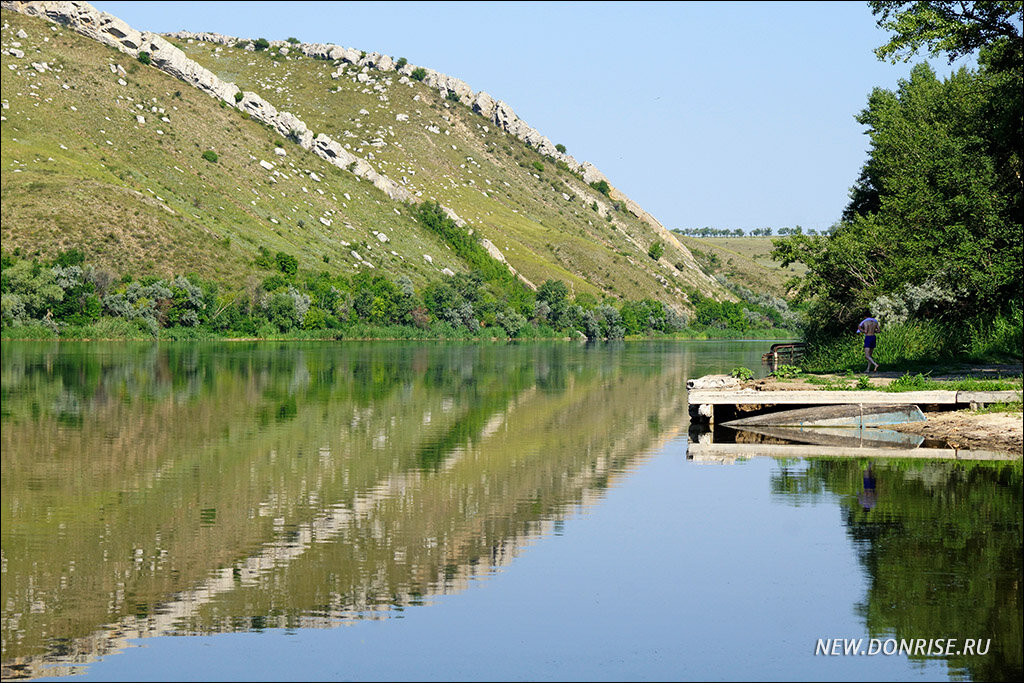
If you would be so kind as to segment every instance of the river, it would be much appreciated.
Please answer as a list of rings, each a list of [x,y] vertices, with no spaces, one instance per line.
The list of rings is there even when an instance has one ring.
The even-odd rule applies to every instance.
[[[743,366],[757,369],[768,342],[672,342],[610,344],[214,343],[2,343],[2,678],[101,680],[866,680],[1010,680],[1022,674],[1022,478],[1021,463],[759,457],[729,465],[687,461],[686,379]]]

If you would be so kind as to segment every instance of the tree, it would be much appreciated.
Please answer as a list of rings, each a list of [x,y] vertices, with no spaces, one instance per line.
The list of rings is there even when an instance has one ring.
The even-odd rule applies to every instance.
[[[890,31],[894,34],[889,42],[874,51],[880,59],[908,61],[922,47],[927,47],[932,55],[946,54],[950,62],[981,48],[1004,42],[1015,47],[1019,59],[1021,48],[1021,33],[1016,24],[1024,14],[1024,4],[1019,0],[1005,0],[977,2],[968,2],[961,0],[937,0],[915,1],[871,0],[869,4],[880,28]]]
[[[603,195],[608,196],[610,192],[610,187],[607,181],[602,179],[591,183],[591,187],[592,187]]]
[[[930,316],[961,319],[998,312],[1018,297],[1022,257],[1021,244],[1020,193],[1004,175],[1005,145],[992,125],[992,75],[963,68],[943,82],[926,63],[913,68],[910,79],[901,81],[896,92],[876,88],[857,120],[867,127],[872,146],[842,219],[828,237],[799,235],[776,241],[773,257],[787,265],[797,260],[809,266],[800,293],[815,298],[811,324],[839,331],[877,299],[933,282],[944,288],[944,307],[927,309]]]

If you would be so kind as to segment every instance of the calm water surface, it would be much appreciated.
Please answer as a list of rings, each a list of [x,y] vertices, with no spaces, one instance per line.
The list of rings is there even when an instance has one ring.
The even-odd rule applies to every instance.
[[[1022,672],[1022,465],[909,461],[801,460],[756,459],[731,466],[687,462],[686,378],[758,365],[765,342],[486,345],[349,343],[58,344],[4,342],[2,349],[2,658],[4,679],[72,676],[100,680],[255,679],[570,680],[672,679],[955,680],[1018,679]],[[826,655],[819,639],[873,639],[888,649],[910,639],[959,639],[943,654]],[[970,638],[982,655],[956,654]]]

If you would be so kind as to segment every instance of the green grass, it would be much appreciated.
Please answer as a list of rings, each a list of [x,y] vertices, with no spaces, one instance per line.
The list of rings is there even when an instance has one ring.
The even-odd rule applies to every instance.
[[[883,388],[888,392],[924,391],[935,390],[970,391],[991,391],[1020,390],[1022,386],[1021,377],[994,380],[969,377],[953,380],[936,380],[920,373],[913,375],[907,373]]]
[[[878,336],[878,345],[873,355],[883,370],[928,371],[940,366],[958,362],[1020,363],[1022,356],[1022,310],[1018,307],[990,321],[965,321],[956,325],[943,324],[935,321],[926,321],[884,326]],[[835,339],[812,344],[801,365],[807,372],[826,373],[861,372],[866,366],[862,336],[855,334],[848,334]]]
[[[168,275],[188,271],[232,287],[245,286],[254,269],[251,263],[261,246],[295,255],[304,269],[351,273],[363,268],[350,253],[353,249],[377,268],[407,273],[418,285],[436,277],[440,268],[464,269],[439,241],[423,231],[405,205],[396,204],[368,184],[288,142],[274,132],[159,71],[139,64],[120,86],[109,64],[132,65],[133,59],[65,30],[52,32],[48,22],[4,11],[4,40],[23,27],[30,37],[21,41],[54,70],[40,75],[23,61],[3,55],[2,98],[10,104],[2,130],[2,232],[4,249],[47,258],[74,246],[86,253],[89,262],[117,273]],[[373,231],[405,238],[392,240],[385,248]],[[259,166],[260,159],[274,163],[277,176]],[[202,159],[205,150],[217,152],[216,165]],[[287,150],[286,158],[273,153],[278,145]],[[432,254],[434,265],[425,264],[423,253]]]
[[[786,284],[789,280],[806,272],[806,268],[801,264],[793,264],[784,269],[780,263],[771,260],[772,238],[767,237],[702,238],[676,235],[678,239],[692,252],[701,266],[709,273],[724,275],[732,282],[757,292],[767,292],[783,297],[787,291]]]
[[[1008,403],[997,403],[989,404],[971,411],[972,413],[979,414],[1004,413],[1009,412],[1021,412],[1024,408],[1024,402],[1019,401]]]
[[[463,104],[449,102],[422,83],[399,84],[399,74],[369,71],[373,84],[356,82],[357,67],[290,55],[288,60],[275,61],[272,52],[254,53],[193,42],[183,46],[191,58],[243,88],[260,93],[279,108],[294,112],[310,126],[352,146],[352,152],[365,157],[379,170],[423,197],[450,206],[479,234],[491,240],[518,271],[537,285],[550,278],[567,280],[575,293],[600,292],[619,298],[654,298],[686,307],[680,290],[662,285],[656,277],[722,296],[722,292],[695,273],[680,273],[671,266],[653,261],[645,254],[654,237],[651,228],[627,212],[611,208],[613,203],[585,184],[579,177],[499,130]],[[595,200],[610,209],[611,223],[589,210]],[[667,248],[664,260],[671,264],[686,257],[674,247]],[[396,121],[397,114],[408,115],[408,121]],[[370,145],[377,138],[384,146]],[[330,77],[340,69],[341,78]]]

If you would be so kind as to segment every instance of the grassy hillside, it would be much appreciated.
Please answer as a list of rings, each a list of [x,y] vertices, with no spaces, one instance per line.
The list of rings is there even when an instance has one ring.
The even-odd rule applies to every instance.
[[[2,56],[4,120],[0,130],[2,175],[2,232],[4,249],[45,256],[73,246],[85,252],[91,262],[118,272],[153,273],[192,272],[225,284],[245,284],[259,247],[295,254],[303,268],[354,271],[363,267],[350,252],[355,251],[376,268],[398,270],[421,282],[443,268],[462,269],[438,239],[423,231],[406,206],[392,202],[378,190],[285,140],[274,132],[164,74],[100,44],[43,21],[4,11],[3,45],[19,42],[26,57]],[[403,237],[383,244],[373,232]],[[213,163],[202,156],[208,149],[217,154]],[[47,64],[41,73],[30,64]],[[16,39],[19,28],[30,37]],[[432,255],[433,264],[426,263],[422,254]],[[286,156],[274,154],[279,145]],[[260,162],[275,165],[269,171]]]
[[[801,275],[807,270],[803,264],[796,263],[784,268],[770,258],[772,247],[772,237],[729,237],[705,238],[677,235],[680,242],[689,249],[703,269],[712,274],[724,276],[728,281],[756,292],[765,292],[781,297],[786,295],[786,282],[796,276]]]
[[[62,27],[4,10],[1,40],[3,46],[2,211],[3,250],[49,258],[64,248],[81,248],[89,262],[119,273],[167,275],[190,272],[230,287],[250,287],[267,273],[252,263],[261,248],[295,254],[302,268],[348,275],[361,271],[408,275],[417,286],[440,277],[442,269],[467,270],[446,244],[419,224],[410,206],[392,200],[352,174],[336,168],[241,113],[151,67]],[[566,280],[571,292],[634,299],[651,297],[681,309],[690,308],[684,289],[692,288],[720,299],[732,297],[695,267],[689,255],[668,243],[659,261],[647,256],[656,236],[651,228],[587,185],[579,177],[492,126],[464,106],[415,81],[400,84],[397,72],[359,75],[354,67],[305,57],[186,42],[179,45],[198,63],[303,119],[316,132],[328,133],[420,198],[438,201],[455,210],[476,234],[492,241],[516,269],[536,285],[548,279]]]

